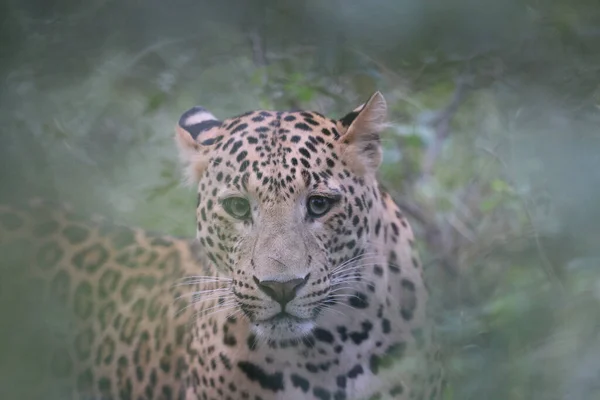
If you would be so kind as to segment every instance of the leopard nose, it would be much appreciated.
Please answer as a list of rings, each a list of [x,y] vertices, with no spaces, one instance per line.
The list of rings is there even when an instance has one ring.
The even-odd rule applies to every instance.
[[[298,278],[284,281],[274,280],[260,280],[253,275],[253,279],[259,289],[278,303],[283,307],[295,297],[297,292],[306,284],[309,278],[310,274],[307,274],[305,278]]]

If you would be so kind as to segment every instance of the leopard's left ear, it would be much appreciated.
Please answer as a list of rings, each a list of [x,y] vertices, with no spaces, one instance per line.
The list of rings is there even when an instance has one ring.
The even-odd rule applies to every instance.
[[[180,118],[176,130],[176,134],[175,138],[179,151],[180,158],[183,164],[187,183],[192,184],[197,183],[207,166],[211,151],[216,143],[222,140],[221,128],[222,122],[204,108],[199,107],[194,107],[183,114]]]
[[[370,97],[368,101],[354,110],[338,121],[338,129],[341,135],[339,139],[343,146],[343,153],[344,161],[357,173],[363,176],[370,175],[374,175],[380,166],[382,159],[382,153],[380,137],[380,132],[386,127],[387,107],[386,102],[381,92],[377,92]]]

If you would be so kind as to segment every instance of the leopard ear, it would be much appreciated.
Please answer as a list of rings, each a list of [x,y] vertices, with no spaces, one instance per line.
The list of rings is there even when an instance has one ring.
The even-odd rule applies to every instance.
[[[338,129],[341,135],[339,139],[344,147],[343,153],[344,161],[357,173],[363,176],[375,174],[379,167],[382,159],[382,152],[380,138],[380,132],[385,128],[386,124],[387,109],[386,102],[381,92],[377,92],[369,98],[367,102],[357,108],[338,121]]]
[[[209,112],[205,109],[201,107],[194,107],[183,114],[179,120],[176,130],[176,134],[175,138],[179,152],[180,158],[183,164],[186,180],[190,184],[194,184],[198,182],[207,165],[209,157],[209,153],[215,144],[219,142],[223,137],[220,132],[221,122]]]

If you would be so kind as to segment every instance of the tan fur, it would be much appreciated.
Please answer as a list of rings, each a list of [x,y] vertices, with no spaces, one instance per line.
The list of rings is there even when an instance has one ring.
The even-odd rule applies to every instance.
[[[343,152],[345,160],[352,166],[354,171],[363,176],[373,177],[380,165],[382,156],[379,144],[379,133],[386,127],[387,107],[384,97],[377,91],[366,103],[358,108],[359,114],[344,134],[344,141],[347,145]],[[365,148],[370,144],[373,149],[365,152]]]

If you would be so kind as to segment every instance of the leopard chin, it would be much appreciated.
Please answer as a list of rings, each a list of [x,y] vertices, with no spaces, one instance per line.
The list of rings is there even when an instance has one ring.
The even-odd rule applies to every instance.
[[[316,326],[314,321],[310,319],[301,319],[286,313],[280,313],[275,316],[265,320],[259,321],[255,321],[252,325],[253,333],[259,338],[267,341],[272,340],[278,341],[285,340],[300,340],[310,335],[315,327]]]

